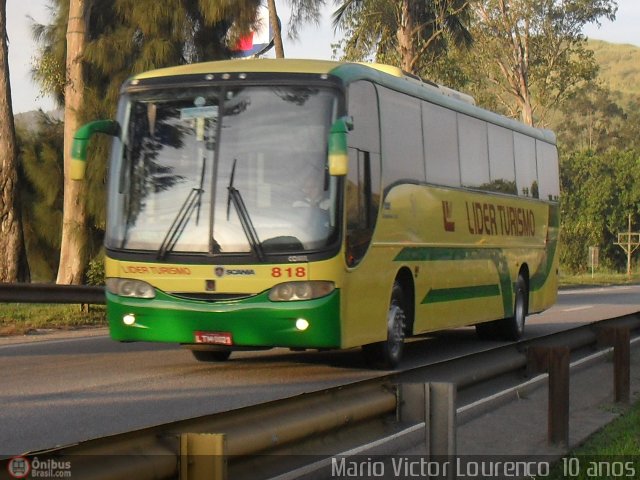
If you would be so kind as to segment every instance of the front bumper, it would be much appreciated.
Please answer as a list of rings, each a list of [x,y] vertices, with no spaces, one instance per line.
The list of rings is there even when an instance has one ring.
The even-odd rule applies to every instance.
[[[144,341],[189,344],[195,344],[195,332],[219,332],[230,333],[233,341],[232,347],[341,348],[340,311],[340,291],[336,290],[327,296],[311,300],[286,302],[273,302],[268,299],[267,292],[241,299],[211,302],[183,299],[157,290],[155,299],[141,299],[118,296],[107,292],[107,314],[111,337],[119,341]],[[296,329],[296,321],[302,318],[308,321],[309,327],[303,331]],[[135,323],[127,326],[122,320],[125,315],[133,315]]]

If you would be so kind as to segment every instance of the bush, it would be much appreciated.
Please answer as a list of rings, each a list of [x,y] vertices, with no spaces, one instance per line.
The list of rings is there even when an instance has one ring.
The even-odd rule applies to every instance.
[[[93,259],[89,263],[88,268],[86,274],[86,285],[101,286],[105,284],[105,271],[104,264],[105,262],[104,255],[99,255]]]

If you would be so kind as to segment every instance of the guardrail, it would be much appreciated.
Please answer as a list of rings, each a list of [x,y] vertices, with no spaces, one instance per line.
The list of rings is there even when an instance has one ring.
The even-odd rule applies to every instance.
[[[430,454],[450,454],[452,446],[455,452],[456,406],[461,392],[506,374],[548,371],[550,383],[568,382],[565,367],[569,358],[564,353],[587,349],[592,354],[593,349],[613,345],[622,352],[613,354],[626,362],[616,360],[614,382],[617,400],[628,401],[628,392],[620,391],[619,385],[626,385],[618,370],[628,374],[629,331],[640,329],[640,314],[635,314],[598,322],[555,334],[501,347],[433,365],[424,366],[353,384],[245,408],[84,442],[76,445],[27,454],[26,458],[51,458],[58,462],[73,461],[73,476],[89,480],[129,478],[143,479],[178,478],[185,480],[204,478],[237,478],[228,473],[229,468],[283,451],[299,455],[306,439],[330,435],[339,439],[345,429],[384,418],[421,423],[421,431],[427,430],[431,436],[438,431],[444,432],[440,438],[428,438]],[[560,419],[550,410],[550,434],[549,441],[566,441],[566,415],[560,410]],[[549,397],[550,409],[556,404],[565,408],[567,385],[559,388],[561,394]],[[547,358],[547,351],[555,351],[559,348],[563,351],[562,368],[554,367],[553,353]],[[434,389],[423,384],[444,381],[448,383]],[[429,424],[430,418],[441,419],[446,416],[448,421]],[[0,468],[0,478],[4,478],[7,468]],[[459,416],[463,409],[468,414],[466,406],[456,408]]]
[[[16,283],[0,283],[0,302],[33,303],[88,304],[105,304],[105,292],[104,287],[100,286],[68,285],[46,284]]]

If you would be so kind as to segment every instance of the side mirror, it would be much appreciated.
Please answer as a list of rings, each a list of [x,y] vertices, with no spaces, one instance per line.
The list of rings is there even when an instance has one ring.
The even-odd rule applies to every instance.
[[[348,160],[347,137],[348,131],[353,130],[353,121],[351,117],[343,117],[336,120],[332,125],[329,136],[329,174],[333,176],[345,176],[348,172]]]
[[[86,166],[86,153],[90,138],[95,133],[104,133],[113,136],[118,136],[120,132],[120,127],[117,121],[110,120],[98,120],[86,124],[79,128],[76,132],[73,139],[71,155],[70,176],[72,180],[83,180],[85,176]]]

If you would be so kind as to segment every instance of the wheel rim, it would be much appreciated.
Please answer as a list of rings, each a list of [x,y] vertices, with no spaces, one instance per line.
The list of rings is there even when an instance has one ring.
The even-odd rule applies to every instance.
[[[518,334],[522,334],[524,330],[525,314],[524,288],[518,285],[516,296],[515,313],[514,311],[515,322]]]

